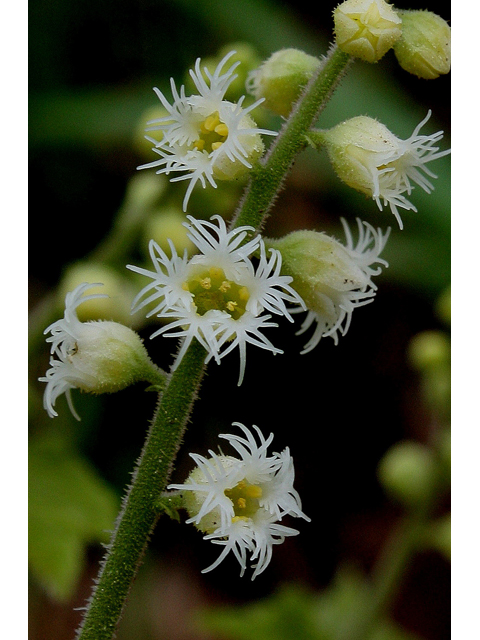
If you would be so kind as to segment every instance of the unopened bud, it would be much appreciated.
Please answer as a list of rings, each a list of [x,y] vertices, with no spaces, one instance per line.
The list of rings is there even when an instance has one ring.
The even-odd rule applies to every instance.
[[[379,479],[386,492],[407,508],[415,508],[427,503],[433,494],[437,479],[437,466],[430,450],[423,445],[412,441],[404,441],[396,444],[388,450],[380,462],[377,470]]]
[[[394,44],[394,51],[401,68],[423,79],[435,79],[440,75],[449,73],[451,64],[451,34],[450,27],[444,19],[430,11],[420,10],[416,11],[401,11],[402,27],[402,37]]]
[[[281,50],[274,53],[256,70],[250,73],[247,80],[247,90],[258,99],[265,98],[264,106],[276,113],[285,117],[289,115],[293,105],[297,100],[305,86],[320,64],[319,59],[300,50],[291,48]]]
[[[400,37],[402,32],[402,21],[396,10],[384,0],[347,0],[337,6],[333,13],[334,19],[334,28],[337,46],[344,52],[370,63],[374,63],[381,59]]]

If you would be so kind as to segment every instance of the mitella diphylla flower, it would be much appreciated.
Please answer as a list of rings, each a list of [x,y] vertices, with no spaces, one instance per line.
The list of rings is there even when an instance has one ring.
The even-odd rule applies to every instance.
[[[387,262],[379,257],[388,239],[390,228],[384,235],[380,229],[375,230],[370,224],[357,220],[359,236],[356,246],[347,222],[342,219],[346,240],[346,246],[324,233],[307,230],[294,232],[278,240],[267,240],[267,245],[277,248],[281,251],[283,259],[282,272],[292,276],[295,289],[302,297],[308,310],[306,317],[297,335],[303,334],[314,324],[314,332],[301,353],[307,353],[316,347],[322,337],[331,337],[338,344],[338,332],[344,336],[349,328],[354,309],[372,302],[377,288],[371,277],[381,274],[381,267],[371,268],[375,264],[388,266]],[[292,314],[305,310],[300,307],[292,310]]]
[[[416,208],[405,196],[411,194],[415,184],[421,187],[425,192],[430,193],[435,188],[427,178],[437,178],[425,165],[450,153],[450,150],[439,151],[437,144],[443,137],[443,130],[430,135],[420,135],[420,130],[430,118],[431,110],[415,129],[409,139],[401,140],[389,131],[387,127],[370,117],[360,116],[347,120],[326,131],[311,131],[308,137],[313,146],[324,144],[336,173],[343,182],[374,199],[381,211],[383,208],[382,203],[389,206],[396,218],[401,230],[403,226],[398,208],[417,212]]]
[[[264,99],[259,100],[243,109],[244,95],[235,103],[225,100],[224,96],[229,86],[237,77],[233,72],[241,62],[234,63],[225,73],[221,71],[230,57],[235,55],[233,50],[221,60],[212,75],[206,67],[202,72],[199,58],[190,74],[199,94],[187,96],[183,85],[178,93],[173,79],[171,78],[172,104],[159,89],[154,89],[166,112],[165,116],[149,123],[148,131],[161,131],[160,141],[147,137],[154,145],[153,150],[161,158],[137,168],[158,168],[157,173],[186,172],[182,175],[172,178],[171,181],[190,180],[183,203],[184,212],[194,187],[199,181],[204,189],[208,183],[216,188],[216,180],[231,180],[239,178],[251,169],[254,163],[265,152],[261,135],[278,135],[274,131],[258,129],[250,114]]]
[[[272,345],[263,333],[264,329],[277,326],[264,311],[283,316],[293,321],[286,307],[287,302],[303,305],[301,298],[289,285],[291,276],[280,275],[282,259],[279,251],[272,249],[268,258],[263,240],[258,236],[242,244],[248,233],[255,230],[250,227],[240,227],[228,232],[224,220],[219,216],[212,217],[216,222],[195,219],[188,215],[188,236],[200,252],[188,260],[186,251],[182,257],[178,255],[171,241],[171,258],[152,240],[149,247],[155,271],[129,265],[129,269],[151,278],[151,282],[142,289],[133,301],[133,311],[153,305],[146,317],[156,316],[170,322],[152,334],[151,338],[162,335],[184,339],[175,366],[179,364],[190,343],[195,337],[207,351],[206,363],[213,357],[218,364],[223,357],[238,346],[240,353],[240,372],[238,385],[242,383],[245,367],[247,342],[278,354],[283,352]],[[256,268],[251,258],[254,253],[260,254]]]
[[[74,388],[93,393],[105,393],[118,391],[140,380],[159,381],[162,375],[149,358],[141,339],[134,331],[123,325],[112,321],[95,321],[81,322],[78,318],[76,310],[81,303],[92,299],[109,297],[104,294],[83,295],[89,288],[103,286],[99,283],[93,284],[83,283],[66,295],[64,317],[50,325],[43,333],[52,333],[46,340],[51,346],[50,369],[39,380],[47,384],[44,393],[44,407],[51,418],[58,415],[54,408],[55,402],[60,395],[65,393],[70,410],[76,419],[80,419],[73,406],[70,392]]]
[[[300,498],[293,486],[294,476],[294,465],[288,449],[268,456],[266,451],[273,439],[273,433],[266,440],[259,428],[254,425],[259,444],[251,430],[240,423],[232,423],[243,431],[244,436],[225,434],[219,436],[227,441],[236,451],[238,457],[219,455],[209,449],[209,458],[196,454],[190,454],[197,466],[184,484],[171,484],[168,488],[181,491],[185,507],[190,516],[186,523],[193,523],[201,531],[207,534],[204,538],[224,547],[218,559],[203,572],[211,571],[218,566],[231,551],[240,563],[242,576],[247,566],[247,554],[250,553],[250,562],[255,562],[252,580],[266,569],[271,559],[273,545],[282,543],[286,537],[297,535],[298,531],[280,523],[285,515],[311,520],[302,512]]]

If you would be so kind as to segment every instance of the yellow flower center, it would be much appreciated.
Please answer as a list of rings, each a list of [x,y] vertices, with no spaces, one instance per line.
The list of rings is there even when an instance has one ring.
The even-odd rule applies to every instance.
[[[202,316],[209,311],[214,309],[227,312],[236,320],[245,313],[246,307],[250,294],[247,287],[238,284],[231,280],[227,279],[223,270],[217,267],[211,267],[207,269],[202,267],[201,270],[193,274],[188,280],[183,283],[183,289],[190,292],[193,296],[197,314]]]
[[[232,501],[235,514],[233,518],[233,522],[242,519],[246,519],[252,517],[257,511],[259,507],[259,500],[262,496],[262,489],[260,486],[251,484],[244,479],[231,489],[226,489],[224,493]]]
[[[218,112],[215,112],[208,116],[201,124],[199,130],[199,138],[193,143],[193,147],[201,151],[205,151],[209,154],[219,148],[225,141],[229,133],[227,125],[221,121]]]

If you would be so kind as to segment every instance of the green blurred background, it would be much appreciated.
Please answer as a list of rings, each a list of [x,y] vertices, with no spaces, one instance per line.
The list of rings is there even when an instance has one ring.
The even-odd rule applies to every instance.
[[[274,431],[276,451],[289,445],[297,467],[296,485],[312,524],[300,523],[301,535],[275,548],[272,564],[254,583],[240,578],[233,558],[208,575],[199,574],[216,553],[192,527],[161,519],[118,636],[120,640],[178,640],[313,637],[306,620],[317,605],[311,601],[340,579],[343,606],[348,608],[359,572],[369,571],[399,511],[384,495],[375,476],[376,465],[390,445],[404,438],[427,440],[431,416],[423,401],[419,379],[405,356],[411,337],[426,329],[447,330],[436,310],[436,302],[450,282],[450,158],[434,162],[435,190],[429,197],[417,188],[411,197],[419,213],[405,212],[403,233],[399,231],[392,215],[339,183],[324,156],[308,151],[298,159],[264,232],[275,237],[297,228],[324,230],[343,238],[338,219],[360,217],[379,227],[393,226],[385,256],[391,264],[376,281],[380,289],[373,304],[355,312],[349,332],[336,348],[327,338],[312,354],[298,356],[302,342],[285,322],[271,339],[287,352],[272,363],[270,353],[248,352],[246,381],[236,389],[238,361],[232,356],[210,366],[173,479],[181,483],[190,469],[189,451],[204,453],[234,421],[260,425],[264,432]],[[70,640],[91,585],[110,527],[141,447],[155,399],[136,387],[111,397],[73,396],[83,422],[72,421],[63,398],[58,401],[59,417],[51,421],[41,409],[42,384],[35,382],[49,364],[46,346],[38,339],[38,324],[58,303],[54,291],[68,267],[92,252],[110,230],[137,166],[153,157],[140,135],[145,112],[158,104],[152,86],[167,91],[170,75],[180,84],[197,57],[211,57],[232,43],[246,43],[260,60],[281,47],[298,47],[316,56],[325,53],[331,36],[333,3],[209,0],[90,0],[42,2],[31,0],[29,21],[30,144],[29,161],[32,221],[42,216],[41,230],[35,223],[30,245],[30,298],[33,317],[31,371],[30,532],[32,551],[30,634],[32,640]],[[378,118],[400,137],[407,137],[431,107],[433,115],[424,132],[445,130],[444,149],[450,145],[450,77],[423,82],[402,71],[391,53],[375,66],[356,62],[321,117],[320,126],[328,128],[347,117],[363,114]],[[426,640],[449,638],[449,564],[437,551],[421,553],[411,567],[393,609],[393,619],[406,630]],[[195,612],[210,605],[253,605],[260,608],[243,612],[244,631],[218,632],[195,623]],[[228,217],[241,191],[241,185],[194,195],[189,213],[207,218],[218,207]],[[160,339],[146,345],[159,365],[168,367],[176,345]],[[448,2],[426,7],[416,2],[401,8],[428,8],[450,19]],[[146,251],[140,235],[128,258],[138,265]],[[176,205],[183,196],[183,188],[167,190],[168,203]],[[278,593],[275,612],[262,604]],[[265,126],[278,127],[279,120],[265,114]],[[380,638],[405,639],[389,629]],[[339,565],[349,568],[338,578]],[[139,327],[147,339],[148,327]]]

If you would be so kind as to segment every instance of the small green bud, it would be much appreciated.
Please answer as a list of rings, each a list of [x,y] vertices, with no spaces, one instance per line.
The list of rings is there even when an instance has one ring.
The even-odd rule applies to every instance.
[[[435,79],[440,75],[449,73],[451,64],[451,32],[450,27],[444,19],[430,11],[424,10],[403,11],[399,11],[402,21],[402,37],[394,44],[394,52],[401,67],[408,72],[424,79]]]
[[[138,153],[140,157],[148,159],[151,157],[152,142],[146,138],[146,131],[148,135],[148,125],[159,119],[169,115],[168,111],[163,106],[159,105],[148,108],[142,113],[134,130],[133,135],[133,145],[134,151]],[[161,142],[163,138],[163,131],[159,130],[155,130],[157,142]]]
[[[256,49],[250,44],[246,42],[234,42],[224,46],[219,50],[212,68],[212,72],[223,58],[231,51],[235,51],[235,54],[228,60],[233,64],[240,60],[241,64],[234,70],[237,77],[229,86],[225,95],[225,99],[237,102],[245,93],[245,87],[249,73],[258,67],[261,63],[261,59]]]
[[[300,50],[291,48],[277,51],[257,69],[249,74],[247,81],[247,89],[256,99],[265,98],[264,106],[282,116],[287,117],[309,80],[320,65],[319,59]]]
[[[447,336],[441,331],[424,331],[418,334],[411,339],[408,349],[408,358],[412,366],[419,371],[426,372],[448,365],[450,358],[450,343]]]
[[[103,283],[103,287],[95,289],[95,293],[103,292],[106,296],[90,298],[84,301],[78,310],[79,321],[85,321],[95,319],[107,319],[129,324],[131,320],[131,301],[135,293],[132,285],[113,268],[96,262],[78,262],[68,267],[60,283],[58,291],[58,300],[63,302],[68,292],[73,290],[84,282],[96,282]]]
[[[385,54],[400,38],[402,31],[402,21],[396,10],[384,0],[347,0],[337,6],[333,13],[334,21],[334,29],[337,46],[344,52],[370,63],[374,63],[381,59]]]
[[[388,450],[380,462],[377,470],[378,478],[386,492],[407,508],[415,508],[426,504],[432,496],[436,486],[437,478],[437,466],[433,455],[429,449],[423,445],[412,441],[404,441],[396,444]]]
[[[144,242],[142,244],[146,247],[152,238],[167,255],[171,255],[171,250],[169,240],[173,243],[178,255],[183,255],[185,248],[188,253],[193,253],[195,246],[188,236],[187,230],[183,223],[186,222],[185,216],[181,210],[174,207],[165,207],[155,212],[146,220],[143,231]]]

